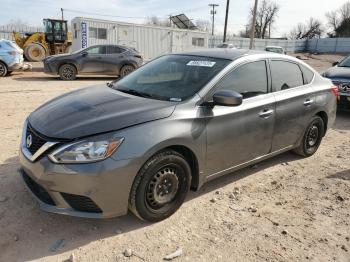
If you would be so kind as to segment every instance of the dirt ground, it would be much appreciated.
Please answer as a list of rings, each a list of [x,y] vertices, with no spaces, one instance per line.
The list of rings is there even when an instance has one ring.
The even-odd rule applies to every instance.
[[[175,261],[350,261],[350,113],[338,113],[335,126],[328,132],[316,154],[306,160],[289,152],[218,179],[207,184],[198,192],[191,192],[181,209],[167,220],[154,224],[142,222],[130,214],[119,218],[101,220],[77,218],[43,212],[25,189],[18,172],[18,151],[22,125],[27,115],[44,102],[60,94],[94,84],[104,84],[113,78],[85,77],[73,82],[62,82],[56,78],[44,75],[38,68],[34,68],[34,72],[18,72],[9,77],[0,79],[0,203],[0,261],[26,261],[30,260],[51,261],[64,261],[70,258],[75,261],[162,261],[164,256],[180,248],[183,252]],[[340,56],[319,55],[305,61],[321,72]]]

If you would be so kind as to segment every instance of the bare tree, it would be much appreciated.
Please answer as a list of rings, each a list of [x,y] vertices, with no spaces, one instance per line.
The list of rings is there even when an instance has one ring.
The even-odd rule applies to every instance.
[[[330,28],[333,31],[331,32],[335,32],[338,27],[340,23],[340,18],[338,12],[335,10],[331,11],[326,13],[327,23]]]
[[[344,3],[341,7],[332,11],[326,13],[327,23],[330,30],[327,34],[331,37],[349,37],[350,35],[350,1]]]
[[[28,26],[28,23],[24,21],[23,21],[20,19],[16,19],[14,20],[10,20],[9,23],[6,24],[6,26],[17,27],[24,27]]]
[[[170,27],[171,25],[169,19],[161,19],[156,16],[149,16],[151,17],[147,17],[146,22],[146,24],[151,25],[162,26],[166,27]]]
[[[345,3],[339,8],[340,18],[342,21],[350,18],[350,3],[349,1]]]
[[[290,33],[290,38],[293,39],[305,39],[316,38],[320,38],[320,37],[324,31],[321,21],[315,18],[310,18],[305,24],[299,23]]]
[[[263,38],[270,37],[271,33],[271,31],[276,20],[278,11],[280,10],[280,7],[276,2],[268,0],[263,0],[259,6],[257,12],[255,30],[255,37],[259,38]],[[249,21],[250,29],[252,23],[253,9],[251,9],[249,17]]]
[[[200,31],[209,32],[211,28],[211,22],[207,20],[201,19],[199,19],[195,21],[196,26]]]

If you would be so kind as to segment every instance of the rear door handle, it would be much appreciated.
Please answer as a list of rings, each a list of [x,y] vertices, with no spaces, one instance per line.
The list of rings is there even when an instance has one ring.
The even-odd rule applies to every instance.
[[[314,102],[314,100],[310,99],[306,99],[303,104],[305,105],[303,106],[309,106],[313,104]]]
[[[271,109],[265,109],[259,113],[259,117],[267,119],[268,118],[272,115],[274,111]]]

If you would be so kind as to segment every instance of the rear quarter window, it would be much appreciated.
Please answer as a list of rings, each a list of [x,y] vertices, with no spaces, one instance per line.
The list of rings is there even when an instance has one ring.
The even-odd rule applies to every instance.
[[[272,84],[273,90],[278,91],[284,90],[295,87],[304,85],[303,77],[302,73],[298,65],[292,62],[272,60],[270,63],[271,68]]]
[[[304,80],[304,84],[308,84],[311,83],[312,80],[314,76],[314,72],[313,72],[309,69],[303,65],[300,65],[300,67],[303,73]]]

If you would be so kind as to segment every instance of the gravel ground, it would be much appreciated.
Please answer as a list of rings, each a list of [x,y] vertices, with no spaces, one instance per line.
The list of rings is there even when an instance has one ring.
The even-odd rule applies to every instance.
[[[350,261],[350,114],[339,112],[335,125],[327,134],[316,155],[306,159],[301,158],[291,153],[286,153],[208,183],[198,192],[191,192],[181,209],[167,220],[154,224],[142,222],[130,214],[119,218],[100,220],[75,218],[43,212],[25,190],[18,172],[18,148],[22,124],[26,116],[42,103],[62,93],[95,84],[103,84],[111,79],[95,77],[85,77],[73,82],[62,82],[53,77],[48,77],[35,67],[33,72],[18,72],[9,77],[0,79],[0,108],[1,112],[0,145],[0,261],[26,261],[30,260],[51,261],[64,261],[68,259],[75,261],[162,261],[165,256],[177,250],[182,252],[177,261]],[[320,55],[305,61],[321,71],[330,66],[340,56]]]

